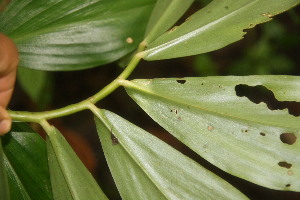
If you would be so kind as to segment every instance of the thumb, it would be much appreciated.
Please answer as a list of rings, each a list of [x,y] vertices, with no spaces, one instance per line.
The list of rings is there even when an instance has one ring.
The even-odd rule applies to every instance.
[[[12,40],[3,34],[0,33],[0,106],[5,107],[6,107],[11,97],[13,91],[14,85],[17,69],[18,61],[19,61],[17,48]]]
[[[0,135],[1,135],[9,131],[11,126],[11,119],[5,109],[8,104],[10,99],[12,95],[13,90],[16,77],[17,67],[19,59],[18,58],[18,52],[17,48],[12,40],[3,34],[0,33]]]
[[[0,135],[2,135],[8,132],[9,132],[9,131],[11,127],[11,119],[6,110],[2,107],[0,107]]]

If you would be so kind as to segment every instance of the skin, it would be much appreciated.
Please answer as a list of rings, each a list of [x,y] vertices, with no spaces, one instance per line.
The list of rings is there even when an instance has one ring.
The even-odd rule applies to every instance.
[[[6,7],[10,2],[10,0],[4,0],[0,2],[0,13],[2,10],[3,12]]]
[[[0,135],[2,135],[6,133],[10,130],[11,126],[11,119],[6,110],[6,108],[9,102],[12,95],[15,81],[16,77],[17,68],[19,60],[18,51],[16,46],[13,41],[6,36],[4,34],[0,33]]]

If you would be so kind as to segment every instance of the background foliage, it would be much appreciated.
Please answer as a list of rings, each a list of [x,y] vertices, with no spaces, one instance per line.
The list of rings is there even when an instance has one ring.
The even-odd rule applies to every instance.
[[[32,66],[33,68],[39,68],[34,66],[43,66],[48,70],[71,70],[72,69],[82,69],[83,66],[85,68],[93,67],[96,64],[104,64],[116,60],[131,52],[142,38],[143,28],[139,29],[141,32],[137,32],[137,30],[129,30],[125,27],[132,27],[133,23],[136,26],[146,27],[147,18],[154,3],[153,1],[139,1],[138,5],[137,2],[130,4],[124,3],[119,3],[120,7],[115,6],[110,10],[112,13],[94,13],[100,6],[105,9],[105,6],[110,7],[109,1],[102,1],[98,3],[97,1],[91,1],[92,2],[81,7],[79,1],[76,1],[69,3],[73,5],[54,4],[49,3],[49,4],[42,5],[45,7],[39,11],[38,10],[26,19],[29,21],[27,24],[29,25],[16,26],[16,29],[10,28],[15,31],[7,31],[9,28],[5,28],[9,26],[4,26],[0,29],[15,39],[19,46],[22,47],[24,46],[25,51],[22,54],[24,62],[32,62],[29,66]],[[136,74],[132,75],[137,78],[191,76],[191,75],[220,75],[221,74],[248,75],[248,74],[298,74],[298,69],[295,66],[297,66],[297,60],[292,60],[295,55],[290,55],[288,53],[281,53],[286,51],[276,49],[276,41],[279,43],[277,48],[282,49],[284,47],[290,49],[287,51],[296,52],[295,49],[298,48],[297,42],[299,42],[299,38],[294,31],[288,30],[289,26],[283,25],[287,20],[283,18],[282,21],[270,23],[261,28],[256,28],[252,33],[249,31],[250,38],[247,41],[231,46],[222,52],[222,50],[212,54],[203,54],[195,57],[184,58],[182,60],[177,59],[169,62],[155,62],[147,64],[143,62],[139,69],[136,70]],[[83,98],[89,96],[98,90],[99,85],[105,85],[111,78],[108,80],[107,77],[115,76],[121,69],[116,69],[116,64],[108,65],[102,69],[94,69],[82,72],[68,72],[68,74],[65,73],[51,73],[52,75],[55,75],[55,85],[54,86],[56,93],[54,97],[55,107],[77,102]],[[70,186],[69,184],[73,185],[72,180],[81,180],[80,177],[76,177],[73,179],[72,174],[81,174],[77,173],[68,174],[68,172],[64,169],[63,158],[75,155],[72,152],[69,148],[67,148],[68,145],[64,143],[64,138],[57,138],[57,131],[50,127],[47,128],[52,134],[52,142],[51,142],[51,136],[47,143],[48,144],[48,154],[52,156],[49,157],[53,161],[50,170],[54,170],[60,177],[65,177],[65,182],[61,184],[66,184],[68,187],[62,185],[61,187],[53,188],[53,191],[58,194],[61,192],[61,194],[67,195],[64,198],[80,198],[80,194],[76,195],[82,191],[75,184],[73,190],[72,189],[68,192],[61,190],[61,188],[68,190],[74,186]],[[119,153],[123,155],[122,158],[127,158],[130,155],[132,160],[132,156],[137,156],[137,155],[129,152],[133,152],[128,148],[137,148],[142,142],[155,140],[148,135],[141,138],[137,137],[136,147],[127,144],[131,140],[121,139],[124,133],[119,133],[127,129],[120,128],[121,131],[117,127],[122,126],[122,124],[117,123],[114,126],[116,130],[112,130],[111,126],[106,124],[106,128],[102,123],[112,123],[115,119],[118,119],[117,122],[120,122],[124,120],[117,116],[114,116],[116,114],[110,113],[109,111],[104,111],[104,114],[102,114],[103,119],[100,121],[96,119],[98,130],[103,130],[98,133],[103,144],[103,149],[106,154],[113,155],[109,152],[109,148],[119,149]],[[125,116],[130,121],[134,121],[136,124],[157,134],[160,138],[168,141],[168,143],[172,144],[172,141],[176,143],[172,145],[179,149],[182,148],[172,137],[159,133],[162,130],[151,122],[148,123],[143,122],[140,119],[141,112],[133,112],[133,105],[124,100],[125,93],[121,91],[118,92],[122,94],[119,97],[118,94],[107,98],[101,103],[101,107],[105,107],[121,115]],[[109,49],[111,47],[115,50],[107,52],[108,57],[105,52],[101,55],[106,55],[106,57],[111,58],[111,60],[106,60],[98,56],[95,56],[104,51],[96,47],[94,50],[99,51],[99,52],[83,52],[87,53],[87,56],[78,56],[78,52],[82,55],[83,50],[80,49],[82,46],[85,49],[92,44],[81,45],[87,41],[89,41],[89,36],[83,35],[92,33],[87,31],[90,27],[86,27],[87,25],[93,27],[94,26],[103,28],[105,30],[106,26],[109,26],[115,22],[115,27],[120,27],[119,31],[113,31],[120,35],[105,34],[110,38],[98,38],[100,40],[99,45],[111,44],[112,41],[114,41],[113,44],[119,44],[121,45],[108,45],[105,49]],[[49,100],[46,99],[44,102],[39,99],[40,96],[44,96],[46,90],[42,88],[50,88],[53,87],[51,82],[47,80],[49,76],[45,75],[50,73],[31,71],[31,70],[20,72],[20,82],[23,88],[25,89],[33,86],[29,86],[36,84],[38,80],[40,87],[34,87],[36,90],[27,89],[29,95],[33,101],[42,102],[39,106],[44,107]],[[78,19],[75,24],[82,29],[85,30],[83,34],[82,32],[65,26],[65,23],[68,23],[68,17],[73,17],[73,14],[65,18],[58,19],[51,24],[52,30],[56,30],[53,32],[45,33],[42,26],[40,27],[38,25],[43,25],[43,21],[49,16],[51,9],[61,6],[61,8],[57,12],[65,13],[64,9],[74,6],[74,10],[86,10],[86,17],[93,16],[93,20],[83,19],[79,16],[76,18],[76,14],[74,19]],[[219,83],[215,85],[214,82],[210,83],[210,79],[203,79],[202,82],[210,83],[204,87],[207,87],[204,92],[211,99],[223,98],[224,95],[220,95],[218,98],[218,94],[224,89],[225,92],[229,90],[229,87],[232,95],[236,97],[236,92],[234,87],[236,83],[254,85],[253,80],[250,81],[245,79],[242,81],[240,80],[231,85],[225,85],[231,82],[228,82],[224,79],[216,81]],[[82,127],[91,124],[91,117],[88,118],[88,122],[84,119],[84,114],[79,117],[76,115],[74,117],[71,117],[75,131],[87,133],[88,132],[94,131],[92,127],[88,129]],[[273,127],[272,130],[277,128],[276,139],[272,139],[273,142],[284,143],[278,139],[281,138],[278,136],[284,132],[298,134],[299,127],[296,126],[297,123],[297,118],[289,117],[288,122],[291,126],[287,130],[281,130],[282,127]],[[172,88],[166,88],[163,94],[166,94],[166,91],[174,90],[174,87],[176,85],[175,89],[182,88],[185,92],[191,81],[190,79],[168,79],[169,82],[171,82]],[[180,113],[181,110],[177,108],[178,105],[165,101],[163,103],[167,103],[167,109],[165,113],[176,117],[176,120],[183,121],[178,119],[178,113],[174,115],[176,109],[180,114],[185,114],[185,113]],[[16,10],[13,9],[20,8],[32,9],[34,6],[41,6],[37,1],[29,3],[29,2],[22,2],[23,4],[15,7],[9,8],[7,12],[12,12]],[[34,28],[41,29],[43,31],[37,31],[34,39],[30,39],[30,37],[21,37],[17,35],[28,29],[28,31]],[[141,98],[143,92],[141,89],[136,90],[136,93],[131,91],[133,87],[130,85],[139,83],[138,80],[124,85],[129,93],[137,98],[136,96],[140,95]],[[292,19],[293,23],[290,25],[291,27],[299,27],[299,18],[293,11],[288,13],[285,18]],[[276,96],[280,101],[296,101],[299,102],[298,96],[284,95],[281,97],[278,94]],[[147,171],[144,167],[141,167],[141,163],[146,165],[146,160],[140,161],[137,158],[130,162],[133,165],[140,163],[137,165],[149,176]],[[54,51],[55,49],[65,49],[60,53],[67,56],[65,56],[62,59],[56,59],[61,55],[49,54],[50,52],[45,52],[51,50],[52,47]],[[114,175],[114,171],[110,166],[117,185],[123,197],[128,195],[118,186],[118,177],[125,175],[122,173]],[[286,162],[286,160],[277,162],[278,160],[274,162],[274,169],[277,168],[279,171],[284,171],[285,174],[289,167],[280,167],[280,162]],[[36,63],[31,61],[35,61],[34,56],[41,56],[46,59],[40,59],[43,61],[50,61],[49,63]],[[169,125],[161,119],[157,120],[158,122],[163,122],[162,126],[167,125],[166,129],[169,130],[171,133],[175,131],[171,129],[173,125]],[[71,45],[68,42],[63,43],[63,46],[58,46],[62,44],[60,40],[67,41],[66,39],[79,42],[79,44]],[[291,185],[297,189],[298,187],[293,184],[287,182],[283,186],[281,182],[279,187],[291,188]],[[228,57],[234,57],[229,55],[236,55],[236,51],[239,51],[239,58],[234,59],[234,61],[228,61]],[[76,83],[76,79],[82,80],[78,86],[83,87],[81,90],[76,90],[74,83]],[[209,132],[212,126],[212,130],[218,132],[218,129],[214,126],[207,124],[206,127]],[[100,20],[103,15],[107,17],[112,17],[115,21]],[[37,19],[39,22],[35,28],[29,20]],[[257,109],[257,106],[244,97],[245,102]],[[279,86],[278,88],[272,88],[270,83],[267,88],[270,89],[274,92],[275,90],[280,90]],[[64,148],[59,150],[54,144],[63,144]],[[146,100],[152,101],[155,100],[148,94],[146,94]],[[125,9],[140,16],[140,17],[129,15]],[[41,51],[41,47],[48,44],[50,48]],[[96,143],[93,134],[89,134],[90,140]],[[95,63],[89,61],[82,60],[82,58],[90,58],[95,61]],[[287,117],[286,112],[282,111],[275,112],[280,115],[281,114]],[[105,189],[106,181],[104,185],[102,176],[100,186]],[[240,51],[239,46],[246,45],[245,51]],[[106,172],[103,170],[104,161],[101,162],[100,170],[101,172]],[[194,4],[191,10],[187,12],[193,12],[192,9],[198,9],[198,5]],[[31,79],[30,77],[39,76],[39,79],[34,79],[35,81],[27,81]],[[294,82],[291,80],[290,86],[297,85],[295,83],[299,82],[295,79]],[[148,85],[148,79],[140,82],[152,87],[152,84]],[[13,107],[17,109],[22,105],[14,103]],[[106,132],[106,138],[101,138],[101,132]],[[265,138],[266,135],[257,134],[257,136],[254,137]],[[85,93],[81,93],[86,90],[84,87],[93,88]],[[63,178],[55,180],[52,178],[51,181],[61,182]],[[121,145],[112,145],[110,143],[115,141],[116,143],[120,143]],[[281,144],[283,148],[289,148],[287,144]],[[284,36],[288,34],[295,34],[295,37]],[[84,77],[83,74],[91,74],[91,77]],[[196,157],[197,160],[199,157],[192,153],[189,156]],[[117,23],[121,18],[124,19],[123,23]],[[71,96],[66,104],[67,94]],[[150,145],[146,152],[152,152],[148,150],[154,147]],[[261,78],[253,78],[260,83]],[[203,91],[197,91],[196,94],[203,94]],[[257,133],[266,133],[259,130],[255,130]],[[180,135],[179,140],[184,141],[184,138]],[[290,194],[293,199],[297,193]],[[123,125],[128,128],[135,125]],[[152,178],[150,182],[158,184]],[[248,191],[247,196],[251,197],[252,194]],[[31,49],[35,51],[27,52],[26,49]],[[107,122],[103,117],[106,117],[110,119]],[[132,127],[133,129],[137,129],[137,132],[141,131],[138,128]],[[97,153],[99,152],[98,146],[95,147]],[[161,193],[167,198],[167,194],[164,192]],[[161,65],[167,63],[167,67],[163,67]],[[245,188],[238,188],[243,191],[247,190]],[[240,129],[249,131],[246,127]],[[299,143],[296,143],[293,148],[296,148]],[[169,147],[158,147],[159,148],[168,149]],[[119,159],[113,163],[122,162]],[[69,149],[68,152],[64,152],[65,148]],[[49,40],[50,36],[56,40]],[[285,78],[281,76],[279,82]],[[4,21],[8,22],[10,18],[7,18]],[[150,64],[152,68],[150,71],[149,66],[146,66]],[[207,91],[216,91],[210,94]],[[162,117],[159,114],[156,114],[156,117]],[[80,136],[72,136],[73,138],[79,137],[82,140]],[[134,8],[129,8],[125,6],[133,6]],[[266,107],[261,105],[264,109],[269,110]],[[108,195],[110,196],[109,191],[105,190]],[[27,127],[25,132],[30,132]],[[282,195],[288,196],[289,192]],[[172,6],[178,6],[176,2]],[[29,75],[26,82],[26,74]],[[132,191],[131,194],[135,194],[136,191]],[[178,195],[184,194],[184,192],[180,192]],[[159,83],[159,80],[154,81],[155,83]],[[296,93],[291,90],[290,94]],[[164,175],[168,174],[166,172],[162,172]],[[55,62],[52,62],[51,59],[55,59]],[[117,166],[116,166],[116,173],[118,173]],[[259,38],[257,42],[252,42]],[[223,88],[220,89],[219,86],[222,85]],[[80,165],[80,164],[73,164],[74,166]],[[235,186],[240,186],[233,182]],[[165,184],[161,184],[162,189]],[[180,188],[185,188],[185,186],[180,186]],[[278,197],[274,191],[274,196]],[[151,142],[147,143],[144,145],[151,144]],[[14,19],[19,22],[20,19]],[[62,98],[61,103],[58,100]],[[162,103],[158,103],[158,105],[163,105]],[[157,144],[166,144],[158,142]],[[146,150],[143,147],[141,151]],[[86,194],[83,193],[81,195],[85,196]],[[99,83],[99,79],[103,80]],[[93,159],[93,155],[89,155]],[[121,184],[122,184],[122,179],[120,178]],[[135,21],[138,18],[139,22]],[[108,28],[107,31],[112,31]],[[61,39],[60,36],[65,36]],[[215,121],[219,123],[220,121],[218,120]],[[204,165],[209,165],[205,162]],[[218,174],[223,174],[217,171]],[[272,188],[277,188],[273,185]],[[99,195],[104,195],[100,192]],[[130,38],[134,40],[131,42]],[[188,66],[185,68],[181,66]],[[41,77],[48,77],[45,79]],[[113,133],[114,137],[110,135]],[[97,4],[99,7],[96,9]],[[21,1],[15,1],[15,2],[21,2]],[[126,23],[132,23],[132,24],[126,24]],[[50,35],[55,33],[56,35]],[[98,43],[92,45],[98,45]],[[241,97],[237,97],[239,100]],[[121,105],[127,105],[122,107]],[[98,112],[94,112],[97,115]],[[258,127],[255,125],[255,129]],[[262,181],[258,179],[256,181]],[[123,184],[122,187],[126,186]],[[5,146],[4,146],[4,151],[5,151]],[[288,181],[293,181],[290,179]],[[71,134],[74,134],[74,131]],[[147,119],[145,115],[143,115]]]

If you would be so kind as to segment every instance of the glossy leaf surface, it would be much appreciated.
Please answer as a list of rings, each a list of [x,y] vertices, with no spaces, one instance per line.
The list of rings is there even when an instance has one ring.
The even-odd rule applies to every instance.
[[[127,92],[153,119],[177,138],[211,163],[229,173],[252,182],[272,189],[300,191],[300,144],[299,140],[300,134],[300,116],[290,110],[270,110],[264,102],[257,104],[251,101],[251,96],[236,94],[241,89],[254,89],[254,96],[259,97],[258,90],[263,89],[271,93],[270,98],[282,105],[288,105],[288,103],[300,104],[300,78],[291,76],[259,76],[237,77],[231,76],[227,77],[217,77],[173,79],[135,80],[131,82],[124,82]]]
[[[0,31],[6,34],[16,42],[20,53],[20,66],[44,70],[76,70],[94,67],[114,61],[118,59],[132,51],[143,37],[146,24],[153,6],[153,0],[93,0],[89,1],[73,0],[53,0],[49,1],[31,0],[13,0],[4,12],[0,14]],[[131,40],[126,40],[131,37]]]
[[[100,188],[95,180],[80,160],[76,154],[68,143],[58,130],[51,126],[51,130],[48,133],[47,144],[47,148],[49,160],[49,165],[52,187],[54,199],[69,200],[69,199],[74,200],[99,199],[107,199],[107,198]]]
[[[169,29],[173,25],[177,22],[177,21],[185,12],[191,5],[194,1],[195,0],[184,0],[186,1],[178,0],[158,0],[152,12],[152,14],[148,23],[145,40],[144,40],[147,45],[157,38],[159,36]]]
[[[285,11],[294,6],[300,3],[300,0],[287,0],[283,1],[265,0],[215,0],[208,5],[188,18],[188,20],[181,25],[164,34],[150,44],[145,52],[145,60],[156,60],[173,58],[193,55],[207,52],[219,49],[243,38],[245,34],[245,29],[253,28],[257,24],[269,21],[273,16]]]
[[[48,167],[47,154],[45,141],[34,131],[25,123],[14,123],[11,132],[2,137],[2,143],[5,156],[5,165],[8,176],[10,189],[11,199],[14,200],[28,200],[53,199],[52,195],[50,179]]]
[[[134,125],[115,114],[109,111],[99,110],[96,116],[97,129],[100,137],[104,152],[115,181],[123,199],[221,199],[247,199],[242,193],[220,178],[160,140],[149,133]]]

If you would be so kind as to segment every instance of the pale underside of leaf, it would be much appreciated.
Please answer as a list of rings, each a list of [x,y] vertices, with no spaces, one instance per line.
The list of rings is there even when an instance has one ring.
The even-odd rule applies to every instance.
[[[44,70],[76,70],[94,67],[114,61],[124,56],[133,50],[142,38],[149,15],[153,6],[153,0],[129,0],[125,1],[119,0],[94,0],[86,2],[78,0],[69,1],[55,0],[50,1],[28,0],[13,0],[6,10],[0,14],[0,30],[12,38],[17,44],[20,54],[20,66]],[[127,38],[131,38],[129,43]],[[138,26],[138,29],[132,28]]]
[[[72,194],[68,186],[68,183],[61,169],[61,167],[53,149],[52,145],[50,143],[48,139],[47,143],[48,145],[47,146],[49,165],[49,170],[51,174],[51,179],[53,194],[55,200],[70,200],[74,199],[72,196]]]
[[[107,158],[109,165],[116,183],[121,190],[126,191],[126,185],[123,183],[128,183],[127,187],[132,187],[130,190],[135,193],[144,192],[139,190],[146,187],[152,188],[146,190],[147,195],[139,194],[140,199],[155,199],[155,195],[164,196],[164,199],[246,199],[245,196],[226,182],[202,167],[152,135],[111,112],[100,109],[96,115],[101,121],[96,118],[97,127],[101,141],[106,156],[116,156],[113,158]],[[139,185],[139,183],[147,184],[151,184],[150,186],[146,185]],[[133,180],[140,177],[143,180]],[[122,165],[126,166],[124,172]],[[152,191],[153,195],[148,198]],[[131,199],[126,195],[127,199]],[[130,178],[126,177],[134,176]]]
[[[252,182],[273,189],[299,191],[300,185],[300,160],[299,156],[300,150],[300,118],[289,114],[287,110],[270,110],[265,103],[255,104],[246,97],[238,97],[235,90],[237,85],[243,84],[253,86],[262,85],[272,91],[276,97],[282,101],[300,101],[300,77],[284,76],[250,76],[248,77],[216,77],[198,78],[170,79],[137,80],[123,83],[128,93],[153,119],[177,138],[204,158],[224,171]],[[281,139],[286,133],[295,139],[294,144],[288,144]]]
[[[161,36],[150,44],[144,54],[144,58],[147,60],[156,60],[187,56],[203,53],[219,49],[243,38],[245,34],[244,30],[252,28],[257,24],[263,23],[271,20],[271,17],[283,12],[300,3],[300,0],[288,0],[284,1],[262,0],[214,0],[214,1],[190,17],[181,25],[172,29]]]
[[[107,199],[107,198],[95,180],[90,173],[85,167],[71,147],[58,130],[51,126],[51,130],[48,133],[47,144],[47,148],[50,160],[49,165],[53,192],[55,195],[56,191],[58,195],[53,197],[58,197],[61,199],[83,200],[88,199]]]
[[[159,190],[144,173],[143,171],[128,154],[124,148],[120,145],[118,145],[118,141],[115,137],[109,130],[105,125],[104,127],[102,123],[99,119],[95,118],[98,132],[100,138],[104,153],[115,182],[122,198],[122,199],[126,200],[137,199],[135,200],[158,199],[166,199],[162,193]]]
[[[177,22],[177,21],[186,11],[191,5],[194,1],[195,0],[184,0],[186,1],[178,0],[158,0],[152,12],[152,14],[149,20],[148,25],[146,30],[145,39],[143,40],[145,43],[147,45],[157,38],[159,36],[169,29],[173,25]]]

